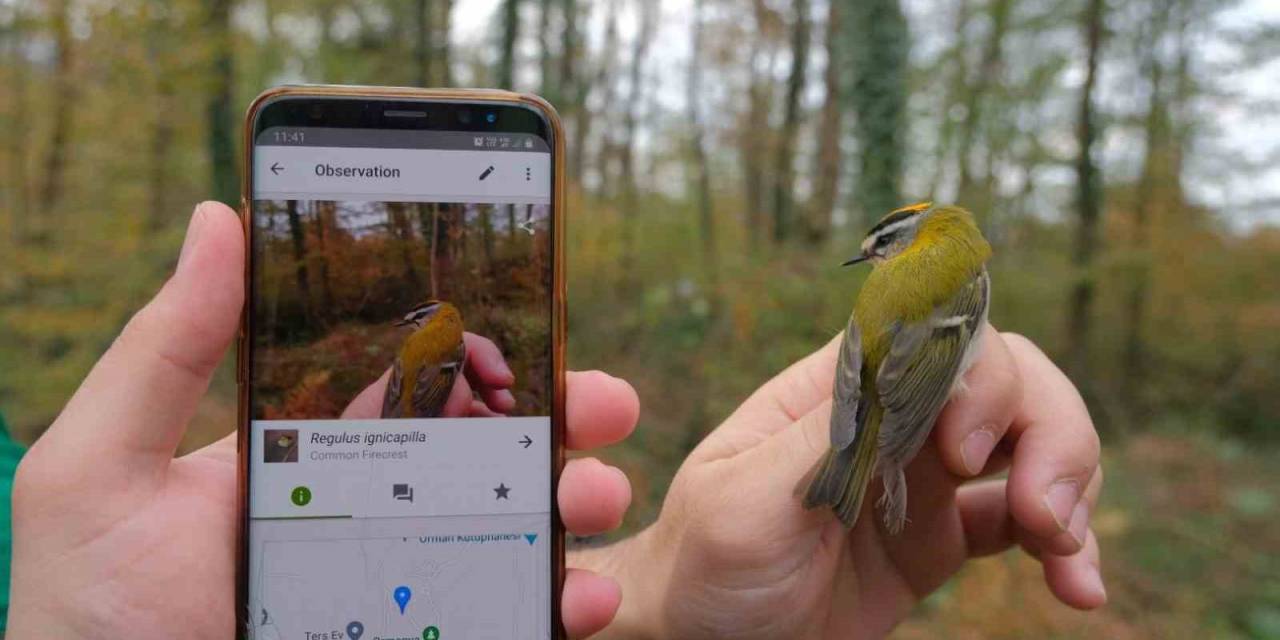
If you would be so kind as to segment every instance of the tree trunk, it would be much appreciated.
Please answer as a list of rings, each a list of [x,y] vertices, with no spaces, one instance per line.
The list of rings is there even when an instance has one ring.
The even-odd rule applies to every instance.
[[[794,12],[792,29],[791,62],[784,105],[784,116],[778,144],[775,150],[775,179],[773,184],[774,242],[781,243],[787,240],[794,224],[793,218],[794,198],[793,192],[795,140],[801,115],[800,101],[804,89],[810,41],[810,20],[808,0],[795,0],[792,4]]]
[[[976,75],[967,90],[964,119],[961,124],[960,141],[957,156],[959,182],[956,201],[969,207],[981,219],[989,213],[990,201],[989,194],[977,193],[971,162],[979,128],[983,126],[983,111],[992,84],[998,84],[1000,71],[1003,61],[1003,43],[1007,29],[1012,0],[993,0],[989,10],[991,26]]]
[[[955,124],[952,119],[952,110],[967,90],[969,71],[966,54],[968,50],[967,32],[969,16],[969,0],[958,0],[951,32],[955,34],[955,42],[947,55],[951,72],[948,80],[940,107],[937,137],[938,142],[933,155],[933,164],[929,186],[928,199],[932,200],[937,196],[944,178],[947,161],[953,150],[953,140],[955,133]]]
[[[231,17],[232,0],[210,0],[207,4],[206,43],[212,51],[211,71],[209,75],[211,90],[206,103],[208,126],[209,159],[211,171],[211,192],[217,200],[237,206],[239,201],[237,167],[235,156],[233,90],[233,68],[231,38]]]
[[[629,93],[624,119],[624,137],[620,157],[620,179],[623,189],[621,242],[622,246],[621,267],[624,283],[630,283],[634,274],[635,256],[635,227],[638,216],[638,191],[635,167],[635,141],[638,118],[638,110],[643,94],[642,88],[644,65],[656,20],[655,7],[648,3],[641,3],[639,28],[632,43],[632,54],[629,69]],[[630,293],[630,288],[624,286],[623,290]]]
[[[71,77],[73,62],[73,43],[69,15],[69,0],[61,0],[53,4],[50,18],[53,31],[55,61],[53,75],[54,93],[52,103],[52,126],[49,145],[44,163],[44,178],[39,198],[39,209],[47,220],[53,215],[64,193],[64,176],[66,165],[66,149],[70,135],[72,105],[75,100],[75,79]],[[54,232],[56,225],[51,223],[39,231],[42,239]]]
[[[550,101],[553,105],[559,102],[560,92],[560,83],[554,70],[553,34],[551,29],[554,0],[540,0],[539,13],[538,41],[539,51],[539,69],[540,95]]]
[[[562,25],[559,64],[559,96],[560,102],[557,106],[568,123],[574,136],[581,126],[583,106],[585,99],[585,83],[580,83],[578,76],[581,64],[579,47],[578,20],[578,0],[561,0]],[[570,162],[569,167],[569,179],[576,183],[581,183],[580,167]]]
[[[881,216],[901,205],[899,191],[903,165],[903,132],[905,125],[909,44],[910,40],[906,21],[897,0],[862,0],[845,5],[851,9],[848,33],[851,55],[851,105],[856,116],[855,129],[859,143],[859,169],[855,200],[866,224],[870,225]]]
[[[310,294],[310,280],[308,270],[305,232],[298,208],[298,200],[286,200],[286,212],[293,251],[295,280],[301,301],[303,316],[310,320],[313,307]]]
[[[809,206],[805,231],[810,242],[824,242],[829,235],[835,203],[838,191],[841,166],[842,116],[843,110],[839,71],[841,58],[839,41],[840,33],[840,0],[829,0],[828,14],[824,42],[827,61],[823,76],[825,95],[820,117],[818,136],[817,168],[813,198]]]
[[[28,149],[28,113],[27,109],[28,77],[28,64],[23,52],[27,22],[22,9],[15,7],[12,14],[12,21],[6,49],[11,73],[7,81],[10,91],[9,101],[12,109],[9,115],[10,127],[6,130],[8,151],[9,185],[8,192],[12,198],[9,202],[12,219],[12,236],[15,245],[26,240],[29,217],[28,204],[29,190],[27,169]]]
[[[152,127],[150,145],[149,211],[147,225],[153,232],[162,228],[170,215],[167,199],[169,175],[170,151],[173,146],[174,132],[170,115],[174,110],[173,71],[167,63],[173,52],[171,42],[172,22],[166,18],[165,8],[156,1],[148,5],[149,12],[148,23],[147,56],[155,77],[155,98],[153,102]]]
[[[748,113],[741,140],[747,235],[750,247],[754,249],[760,245],[761,230],[765,223],[765,200],[767,196],[766,172],[764,164],[772,134],[769,122],[772,99],[771,87],[773,79],[760,71],[762,58],[768,59],[767,69],[772,69],[771,56],[765,51],[766,25],[769,21],[771,11],[763,0],[753,0],[753,13],[756,29],[749,58]]]
[[[416,31],[415,48],[415,82],[417,86],[424,87],[431,86],[435,79],[433,72],[433,51],[434,45],[431,40],[436,36],[434,28],[433,12],[434,4],[429,0],[418,0],[415,4]]]
[[[694,0],[694,8],[691,50],[687,83],[686,100],[691,130],[690,141],[690,153],[692,157],[694,178],[692,186],[698,210],[699,234],[702,246],[702,265],[710,295],[712,318],[718,317],[720,303],[720,291],[717,242],[707,154],[705,146],[705,126],[700,105],[702,94],[702,45],[704,25],[703,10],[704,0]]]
[[[321,304],[317,314],[318,318],[324,320],[332,316],[334,310],[334,299],[331,280],[329,253],[329,246],[332,242],[328,237],[329,231],[336,226],[331,224],[333,220],[333,210],[336,204],[332,201],[313,201],[313,215],[315,220],[316,242],[315,256],[318,263],[318,275],[320,282]]]
[[[452,73],[451,52],[451,41],[453,0],[440,0],[432,4],[439,8],[438,19],[432,22],[437,26],[435,40],[435,52],[433,56],[433,62],[435,66],[433,81],[444,87],[448,87],[454,84]]]
[[[496,87],[506,89],[514,89],[515,50],[519,37],[519,10],[520,0],[503,0],[502,9],[502,33],[500,46],[498,67],[496,71]]]
[[[1098,228],[1101,211],[1101,193],[1099,188],[1097,171],[1093,158],[1094,146],[1098,137],[1094,109],[1094,92],[1097,80],[1097,69],[1101,53],[1104,0],[1089,0],[1086,11],[1081,15],[1087,53],[1085,82],[1081,90],[1078,106],[1077,131],[1078,156],[1076,160],[1078,221],[1072,258],[1076,281],[1072,288],[1067,316],[1068,370],[1087,398],[1091,395],[1090,360],[1091,323],[1095,293],[1095,257],[1099,245]]]
[[[595,113],[608,116],[612,108],[613,89],[610,80],[612,76],[614,54],[618,45],[618,21],[617,0],[609,0],[605,21],[606,25],[602,51],[598,65],[592,78],[583,82],[579,89],[579,109],[571,157],[571,172],[581,179],[585,171],[586,153]],[[604,88],[604,102],[599,110],[587,109],[585,105],[589,92],[594,87]],[[600,170],[603,183],[606,173],[603,166],[605,154],[602,152],[597,158],[596,163]]]

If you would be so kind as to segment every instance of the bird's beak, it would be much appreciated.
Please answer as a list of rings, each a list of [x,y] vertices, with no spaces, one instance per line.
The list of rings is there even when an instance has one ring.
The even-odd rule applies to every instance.
[[[861,254],[857,256],[848,260],[841,264],[841,266],[849,266],[863,262],[868,260],[871,257],[865,254]]]

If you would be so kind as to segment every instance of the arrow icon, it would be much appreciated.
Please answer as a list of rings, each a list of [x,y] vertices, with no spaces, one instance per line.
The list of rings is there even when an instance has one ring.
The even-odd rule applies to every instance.
[[[270,169],[274,173],[272,174],[278,175],[283,169],[278,162],[274,162]]]
[[[526,434],[522,439],[517,442],[522,444],[524,448],[528,448],[533,442],[531,438]]]

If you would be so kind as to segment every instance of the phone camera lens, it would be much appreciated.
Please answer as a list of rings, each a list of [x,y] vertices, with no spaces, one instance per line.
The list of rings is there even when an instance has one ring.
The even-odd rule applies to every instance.
[[[485,117],[486,121],[490,124],[496,123],[497,118],[496,113],[492,112],[488,112]]]

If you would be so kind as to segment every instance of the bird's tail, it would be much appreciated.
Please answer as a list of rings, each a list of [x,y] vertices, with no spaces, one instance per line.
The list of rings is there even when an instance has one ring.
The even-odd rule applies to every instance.
[[[877,438],[875,433],[859,433],[855,441],[842,450],[829,450],[822,460],[808,487],[804,499],[804,507],[830,506],[847,529],[853,527],[861,510],[863,500],[875,468],[877,451],[876,446]]]
[[[877,504],[883,511],[883,517],[886,530],[891,534],[895,535],[901,532],[906,521],[907,489],[904,470],[901,465],[888,464],[883,466],[881,473],[884,485],[884,492]]]

